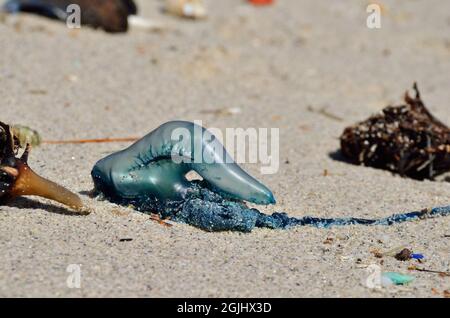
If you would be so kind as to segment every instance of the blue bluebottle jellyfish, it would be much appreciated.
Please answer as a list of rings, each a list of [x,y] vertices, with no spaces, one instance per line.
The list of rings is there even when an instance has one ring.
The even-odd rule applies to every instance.
[[[265,186],[249,175],[234,162],[220,142],[206,129],[193,123],[181,121],[173,121],[164,124],[126,149],[112,154],[97,162],[92,172],[96,188],[111,197],[116,197],[120,199],[131,199],[151,197],[158,200],[172,200],[177,201],[185,199],[193,188],[193,184],[186,179],[185,175],[192,170],[198,173],[205,181],[209,188],[230,199],[243,200],[259,204],[275,204],[275,199],[271,191]]]
[[[218,139],[203,127],[187,121],[171,121],[160,126],[127,148],[109,155],[96,163],[91,172],[96,191],[115,203],[134,206],[141,212],[157,212],[162,217],[189,224],[208,231],[220,231],[229,230],[249,232],[256,227],[282,229],[302,225],[310,225],[322,228],[351,224],[372,225],[386,225],[421,218],[450,214],[450,207],[436,208],[431,210],[397,214],[384,218],[375,220],[355,218],[317,218],[308,216],[300,218],[289,217],[286,213],[275,213],[268,215],[247,206],[245,201],[263,205],[275,204],[274,194],[267,187],[252,177],[234,162]],[[197,172],[204,180],[189,181],[185,175],[191,171]]]

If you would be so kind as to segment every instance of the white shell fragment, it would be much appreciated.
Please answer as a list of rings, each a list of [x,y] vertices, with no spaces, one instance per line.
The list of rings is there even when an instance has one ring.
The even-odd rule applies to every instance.
[[[165,27],[163,24],[158,21],[150,19],[135,15],[132,15],[128,16],[128,23],[131,28],[136,29],[140,29],[146,31],[160,31],[164,29]]]
[[[165,11],[171,14],[182,17],[194,19],[201,19],[206,17],[207,13],[204,4],[203,0],[165,0]]]

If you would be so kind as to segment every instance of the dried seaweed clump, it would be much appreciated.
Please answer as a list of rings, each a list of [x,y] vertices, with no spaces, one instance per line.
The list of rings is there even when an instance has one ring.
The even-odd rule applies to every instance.
[[[450,129],[432,115],[421,100],[419,91],[416,84],[414,84],[415,98],[410,97],[407,91],[405,95],[406,105],[394,106],[388,106],[379,113],[353,126],[346,128],[340,138],[342,154],[354,163],[389,170],[398,174],[416,179],[432,179],[436,176],[450,170]]]

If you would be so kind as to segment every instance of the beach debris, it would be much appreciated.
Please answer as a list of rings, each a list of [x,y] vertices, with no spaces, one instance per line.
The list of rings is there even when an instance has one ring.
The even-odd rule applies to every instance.
[[[404,249],[403,249],[398,253],[395,255],[395,259],[399,260],[400,261],[406,261],[411,259],[411,255],[413,254],[411,250],[407,248],[406,248]]]
[[[121,242],[128,242],[133,241],[133,238],[122,238],[118,240]]]
[[[322,107],[318,109],[315,108],[311,106],[308,106],[307,109],[309,112],[316,113],[323,116],[327,118],[335,121],[342,122],[343,120],[344,119],[328,111],[326,107]]]
[[[238,107],[232,107],[228,108],[224,108],[209,110],[205,110],[201,111],[201,113],[208,114],[213,114],[217,116],[231,116],[239,114],[242,112],[242,109]]]
[[[70,82],[75,83],[79,81],[79,79],[77,75],[73,74],[69,74],[67,75],[63,78],[66,78],[64,79]]]
[[[137,14],[137,7],[133,0],[9,0],[3,5],[3,10],[10,13],[25,12],[29,12],[56,19],[66,22],[69,18],[72,12],[68,9],[70,5],[78,5],[80,8],[81,25],[88,25],[94,28],[100,28],[108,32],[126,32],[128,29],[128,16]]]
[[[193,19],[201,19],[206,18],[207,14],[206,8],[204,4],[203,0],[165,0],[165,6],[164,8],[166,12],[176,16]]]
[[[379,113],[362,122],[346,128],[340,138],[342,154],[354,163],[388,170],[415,179],[432,179],[436,176],[450,170],[450,129],[431,114],[422,102],[416,82],[414,84],[415,98],[410,97],[407,91],[405,95],[405,105],[386,107]]]
[[[381,252],[377,249],[371,251],[372,254],[377,258],[382,258],[385,256],[390,256],[400,261],[406,261],[412,259],[420,260],[424,258],[425,257],[421,254],[416,254],[412,252],[413,251],[409,249],[402,246],[399,246],[384,252]]]
[[[282,118],[282,116],[278,115],[272,115],[271,118],[271,120],[275,122],[281,120]]]
[[[285,229],[296,226],[314,226],[318,228],[327,228],[335,226],[360,225],[386,225],[440,216],[450,215],[450,206],[396,214],[378,219],[367,219],[351,217],[335,218],[321,218],[306,216],[301,218],[289,217],[285,212],[277,212],[267,215],[254,208],[249,208],[245,202],[266,205],[275,203],[275,198],[268,188],[249,175],[234,162],[218,139],[204,128],[193,123],[184,121],[172,121],[162,125],[125,149],[109,155],[96,163],[91,172],[96,193],[112,202],[131,207],[146,213],[157,213],[160,218],[189,224],[208,231],[235,231],[250,232],[256,227],[276,229]],[[194,170],[203,180],[188,180],[185,175]]]
[[[168,227],[172,227],[174,225],[170,223],[169,223],[165,220],[161,219],[159,215],[157,214],[151,214],[150,216],[150,220],[154,221],[161,225]]]
[[[431,270],[423,268],[420,268],[415,265],[412,265],[408,267],[408,270],[412,271],[416,271],[432,273],[439,274],[439,276],[444,277],[450,277],[450,272],[442,271]]]
[[[31,147],[36,147],[40,145],[42,141],[42,139],[39,133],[35,130],[23,125],[13,125],[11,126],[13,135],[17,139],[20,148],[25,148],[28,143]]]
[[[133,142],[139,139],[140,138],[134,137],[126,137],[122,138],[107,138],[89,139],[85,139],[63,140],[45,140],[41,142],[44,144],[75,144],[96,143],[103,143],[124,142]]]
[[[128,18],[128,22],[129,28],[134,29],[139,29],[145,31],[151,31],[156,32],[163,31],[166,27],[164,24],[158,21],[136,15],[129,15]]]
[[[2,122],[0,122],[0,193],[0,204],[4,204],[9,201],[19,196],[35,195],[59,202],[77,211],[81,214],[87,214],[88,210],[84,206],[80,198],[75,194],[63,187],[36,174],[28,165],[28,159],[31,148],[30,144],[27,144],[20,158],[16,157],[19,148],[17,136],[15,137],[10,126]]]
[[[445,298],[450,298],[450,290],[445,290],[442,292],[441,293],[438,289],[434,288],[431,288],[431,290],[433,294],[434,295],[439,296],[443,296]]]
[[[246,0],[251,4],[257,6],[271,5],[274,4],[275,0]]]
[[[372,250],[371,253],[377,258],[382,258],[385,256],[390,256],[394,257],[404,249],[406,248],[403,246],[397,246],[395,247],[390,249],[384,252],[382,252],[377,249]]]
[[[386,286],[393,285],[405,285],[411,282],[415,279],[413,276],[403,274],[394,272],[386,272],[382,273],[381,281],[382,285]]]
[[[130,215],[128,211],[124,211],[119,209],[114,209],[112,210],[111,211],[111,212],[113,215],[122,217]]]
[[[374,251],[369,251],[375,256],[373,257],[379,258],[383,258],[384,254],[377,250],[372,250]]]

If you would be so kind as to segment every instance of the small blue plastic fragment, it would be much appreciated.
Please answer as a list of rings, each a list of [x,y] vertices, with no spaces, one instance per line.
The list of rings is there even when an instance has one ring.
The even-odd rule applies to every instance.
[[[421,254],[411,254],[411,258],[414,259],[419,259],[417,260],[422,259],[425,257]]]
[[[407,275],[399,273],[393,272],[384,272],[382,275],[382,281],[388,280],[386,281],[389,282],[395,285],[404,285],[409,283],[414,280],[414,277]]]

